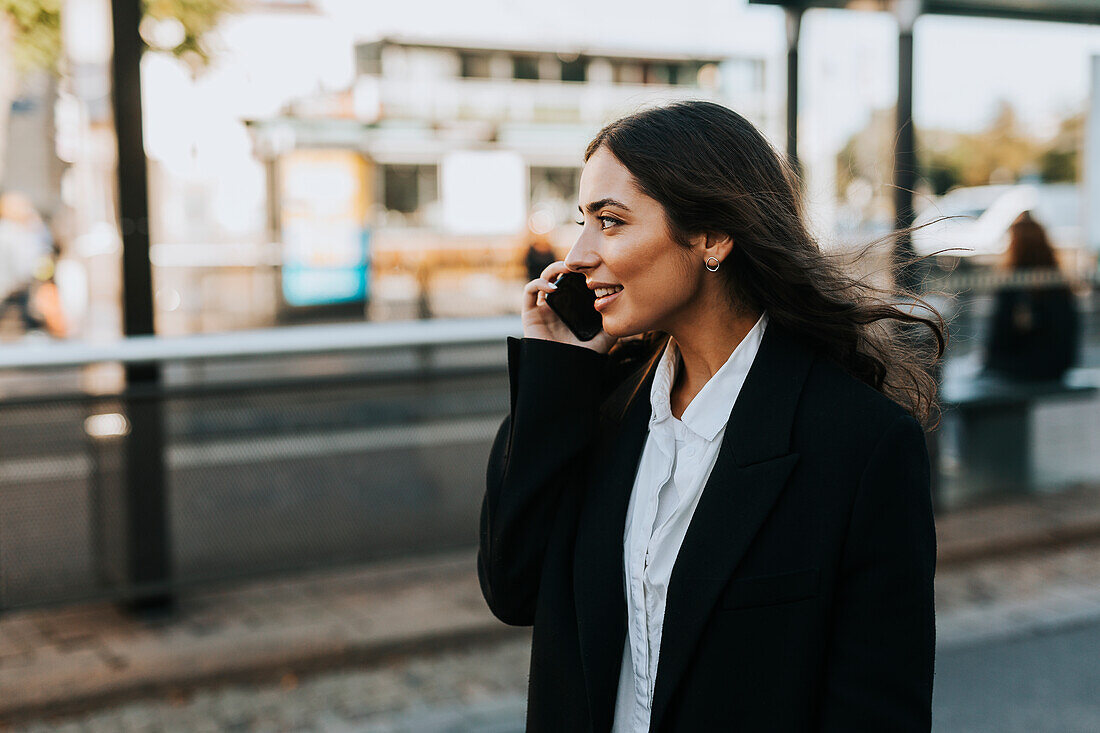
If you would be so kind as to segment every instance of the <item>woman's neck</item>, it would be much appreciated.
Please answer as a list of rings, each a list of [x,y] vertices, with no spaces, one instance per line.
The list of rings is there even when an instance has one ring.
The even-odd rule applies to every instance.
[[[681,362],[673,388],[674,403],[686,407],[691,400],[726,362],[736,348],[759,320],[761,313],[757,312],[739,316],[713,317],[702,317],[685,322],[685,326],[669,333],[676,343],[681,356]]]

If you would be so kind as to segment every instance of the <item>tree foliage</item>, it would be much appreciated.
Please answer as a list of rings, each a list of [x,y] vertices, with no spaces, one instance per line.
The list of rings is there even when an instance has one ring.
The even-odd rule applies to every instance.
[[[21,70],[44,68],[51,69],[55,68],[59,56],[61,43],[60,20],[60,10],[61,0],[0,0],[0,12],[7,17],[13,38],[12,54],[16,67]]]
[[[0,0],[0,13],[6,16],[11,24],[14,38],[13,54],[16,65],[20,70],[39,69],[56,70],[61,51],[62,0]],[[199,58],[204,62],[209,61],[209,54],[203,43],[204,36],[218,23],[222,16],[236,8],[236,0],[143,0],[145,15],[158,20],[174,18],[182,24],[184,31],[183,41],[171,51],[174,55]]]
[[[185,32],[184,39],[176,48],[172,49],[173,55],[182,56],[196,54],[204,63],[209,61],[209,52],[202,41],[207,33],[217,25],[223,15],[235,9],[234,0],[144,0],[145,12],[149,17],[159,20],[174,18],[180,21]]]
[[[1072,182],[1078,180],[1080,172],[1080,152],[1084,147],[1086,123],[1086,114],[1081,112],[1061,121],[1058,131],[1054,137],[1050,146],[1040,157],[1040,174],[1044,180],[1054,182]]]
[[[975,133],[918,128],[916,132],[920,182],[933,194],[939,195],[956,186],[973,186],[999,182],[1012,182],[1031,177],[1047,182],[1072,182],[1078,180],[1080,151],[1083,147],[1085,114],[1077,113],[1062,120],[1058,133],[1051,139],[1041,140],[1028,133],[1020,124],[1015,109],[1006,101],[1000,101],[988,127]],[[873,112],[869,124],[850,138],[837,156],[837,190],[843,193],[852,181],[862,178],[879,187],[890,184],[895,115],[893,108]]]

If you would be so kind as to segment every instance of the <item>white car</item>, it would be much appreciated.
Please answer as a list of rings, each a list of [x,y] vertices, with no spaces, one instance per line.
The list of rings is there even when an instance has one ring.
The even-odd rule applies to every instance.
[[[931,203],[916,218],[914,225],[926,224],[946,215],[962,217],[936,222],[914,232],[911,240],[916,253],[922,256],[950,248],[943,256],[970,258],[977,260],[994,259],[1004,253],[1008,244],[1008,228],[1020,213],[1030,209],[1034,218],[1045,228],[1053,246],[1060,249],[1080,249],[1084,243],[1082,220],[1082,192],[1075,183],[1060,184],[1032,184],[994,185],[954,189]]]

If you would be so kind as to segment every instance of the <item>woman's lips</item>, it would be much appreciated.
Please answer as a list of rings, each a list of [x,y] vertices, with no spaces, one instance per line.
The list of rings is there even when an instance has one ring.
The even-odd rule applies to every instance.
[[[599,312],[620,295],[622,291],[621,288],[619,291],[596,299],[594,306]]]

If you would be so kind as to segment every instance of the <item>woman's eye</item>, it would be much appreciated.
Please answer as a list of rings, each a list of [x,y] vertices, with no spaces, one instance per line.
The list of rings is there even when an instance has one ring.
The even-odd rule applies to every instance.
[[[601,227],[601,229],[605,229],[611,226],[622,223],[621,221],[613,217],[607,216],[600,216],[595,218],[599,219],[598,220],[609,225]],[[581,220],[582,221],[575,221],[576,224],[583,226],[585,221]]]

